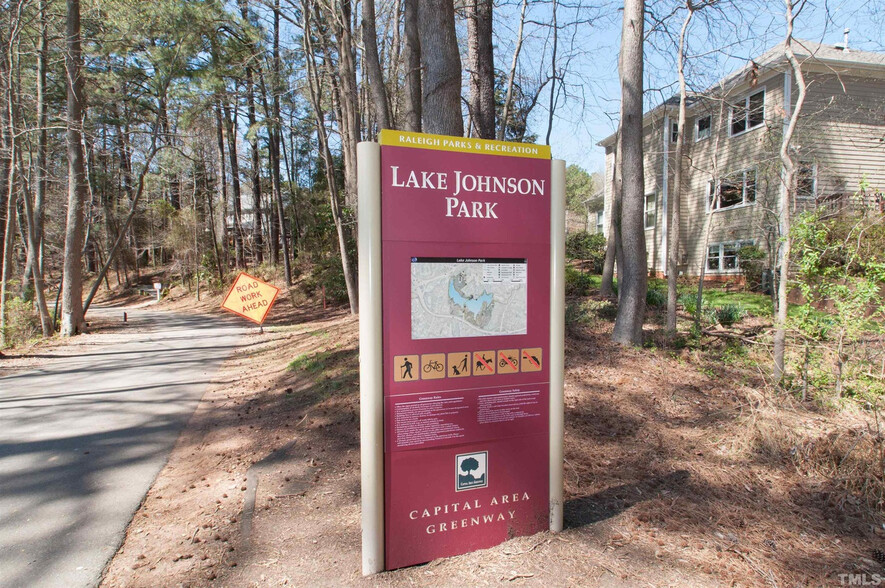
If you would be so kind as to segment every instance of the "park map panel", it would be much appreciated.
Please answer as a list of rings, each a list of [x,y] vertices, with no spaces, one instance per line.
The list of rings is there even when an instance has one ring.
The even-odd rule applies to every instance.
[[[527,259],[491,258],[417,258],[412,258],[411,271],[411,332],[413,340],[510,335],[526,334],[527,318]]]

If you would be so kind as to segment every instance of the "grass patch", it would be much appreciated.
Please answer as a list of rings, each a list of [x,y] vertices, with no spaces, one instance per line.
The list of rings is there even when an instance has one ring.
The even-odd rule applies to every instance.
[[[751,292],[739,291],[733,291],[727,292],[723,290],[713,289],[704,289],[704,304],[714,307],[724,307],[729,306],[738,307],[742,309],[752,316],[772,316],[772,306],[770,297],[766,295]]]
[[[314,354],[302,354],[287,365],[287,370],[303,372],[310,374],[315,374],[324,370],[329,356],[329,352],[318,352]]]

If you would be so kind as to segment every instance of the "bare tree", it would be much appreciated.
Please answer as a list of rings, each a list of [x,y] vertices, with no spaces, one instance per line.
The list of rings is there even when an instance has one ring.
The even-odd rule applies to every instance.
[[[620,167],[630,173],[622,173],[623,192],[620,225],[621,242],[623,250],[623,265],[619,264],[619,305],[612,336],[613,341],[625,345],[638,345],[642,343],[642,328],[644,319],[647,285],[647,257],[645,245],[644,222],[643,119],[643,80],[644,0],[625,0],[624,7],[621,46],[621,82],[622,98]]]
[[[518,27],[513,55],[507,81],[507,88],[502,109],[502,113],[496,139],[503,140],[510,115],[513,97],[513,89],[515,81],[516,71],[520,53],[523,45],[524,35],[524,29],[528,0],[522,0],[519,23]]]
[[[718,113],[715,119],[719,128],[714,131],[714,144],[711,151],[712,177],[712,189],[711,200],[709,205],[711,213],[706,215],[705,221],[703,245],[701,251],[705,252],[700,259],[700,265],[698,273],[698,283],[697,287],[694,323],[697,330],[701,329],[701,320],[703,308],[703,295],[707,264],[707,255],[713,223],[714,216],[711,212],[720,208],[721,192],[719,165],[719,151],[722,135],[722,128],[727,125],[726,110],[725,89],[720,80],[719,92],[720,96],[718,103]]]
[[[668,283],[666,331],[670,337],[675,336],[677,327],[677,283],[679,271],[679,242],[680,236],[683,157],[685,148],[685,133],[687,90],[684,67],[685,63],[685,51],[687,31],[697,8],[691,0],[686,0],[687,13],[680,32],[677,55],[677,68],[679,84],[679,103],[674,165],[674,179],[668,203],[668,252],[667,269]],[[669,157],[666,152],[663,157]]]
[[[775,383],[780,384],[785,372],[786,325],[788,301],[788,287],[791,241],[791,209],[797,186],[796,176],[797,166],[791,153],[791,143],[806,96],[807,87],[801,67],[793,51],[793,32],[795,20],[806,5],[806,0],[785,0],[786,35],[784,43],[784,52],[789,63],[798,91],[796,102],[790,112],[785,112],[784,130],[779,153],[782,164],[782,184],[780,192],[779,219],[778,274],[777,305],[775,320],[774,349],[774,366],[773,375]]]
[[[338,185],[335,173],[335,166],[329,144],[324,110],[320,95],[323,85],[315,60],[310,23],[310,15],[312,11],[311,0],[303,0],[303,41],[307,67],[309,96],[313,107],[319,144],[325,167],[333,221],[336,227],[341,263],[352,314],[358,314],[358,294],[354,272],[347,248],[347,235],[342,215]]]

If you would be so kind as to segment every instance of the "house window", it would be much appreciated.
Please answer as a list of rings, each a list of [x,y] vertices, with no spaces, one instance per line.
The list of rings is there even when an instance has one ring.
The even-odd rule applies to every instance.
[[[596,212],[596,232],[600,234],[604,232],[604,210],[600,210]]]
[[[740,270],[740,265],[739,252],[742,247],[753,245],[753,241],[738,241],[713,244],[708,247],[706,266],[707,270],[713,272],[736,272]]]
[[[739,134],[756,127],[760,126],[764,121],[764,103],[765,89],[749,95],[730,108],[730,132],[732,136]]]
[[[712,245],[708,248],[707,259],[707,271],[719,271],[720,267],[720,244]]]
[[[796,197],[802,199],[814,199],[816,195],[816,165],[810,162],[800,162],[797,171],[797,184]]]
[[[756,169],[750,169],[734,173],[719,179],[718,191],[714,189],[714,181],[708,182],[708,210],[717,210],[754,203],[756,199]]]
[[[678,139],[678,122],[672,122],[671,125],[671,143],[677,143]]]
[[[696,140],[699,141],[710,137],[711,133],[712,120],[710,115],[699,117],[696,121]]]
[[[656,221],[656,193],[651,193],[645,195],[645,229],[651,229],[655,227]]]

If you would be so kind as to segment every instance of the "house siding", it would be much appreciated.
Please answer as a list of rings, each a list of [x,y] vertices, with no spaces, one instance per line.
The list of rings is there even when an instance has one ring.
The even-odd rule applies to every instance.
[[[842,194],[855,195],[859,190],[862,179],[873,191],[885,191],[885,98],[885,79],[812,72],[806,76],[808,88],[802,123],[797,131],[800,159],[817,164],[817,195]]]
[[[781,71],[768,70],[751,85],[745,81],[727,93],[726,106],[711,98],[703,98],[689,108],[686,124],[686,157],[683,163],[683,181],[681,198],[679,267],[682,273],[698,276],[706,260],[707,244],[751,241],[770,253],[777,240],[777,204],[781,189],[781,163],[778,153],[784,126],[784,84],[793,77]],[[820,72],[811,67],[806,75],[808,86],[806,100],[793,143],[798,146],[799,160],[815,164],[816,196],[856,195],[863,180],[868,192],[885,192],[885,76],[848,75],[819,67]],[[663,157],[669,157],[668,198],[674,197],[674,146],[667,141],[665,156],[664,127],[665,116],[676,121],[676,108],[660,108],[648,115],[644,131],[646,194],[655,192],[657,209],[655,228],[645,230],[650,272],[663,273],[665,269],[663,179]],[[707,210],[707,182],[747,169],[756,171],[756,203],[713,211]],[[765,91],[764,124],[733,136],[729,135],[729,104],[761,89]],[[612,145],[607,149],[605,207],[610,211],[614,153]],[[712,115],[711,136],[698,142],[695,138],[695,120],[704,115]],[[795,105],[798,92],[794,79],[791,88],[791,108]],[[813,198],[797,202],[799,208],[815,206]]]

